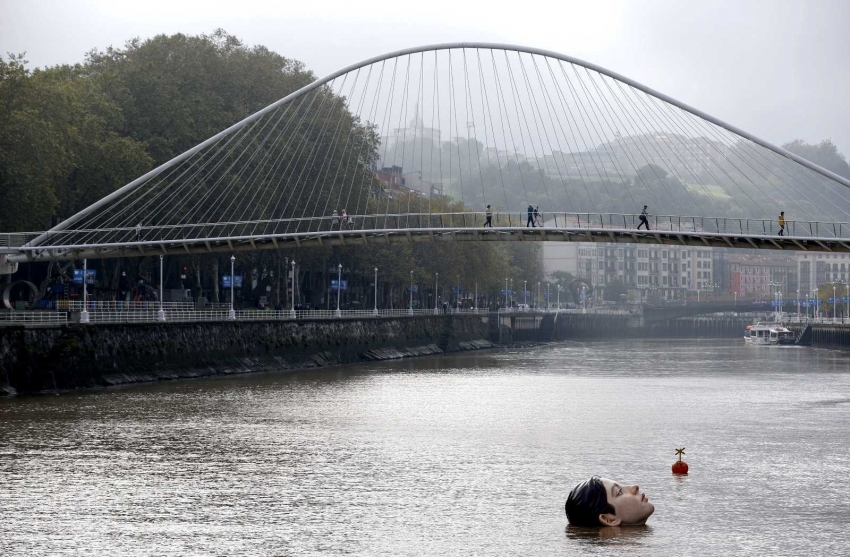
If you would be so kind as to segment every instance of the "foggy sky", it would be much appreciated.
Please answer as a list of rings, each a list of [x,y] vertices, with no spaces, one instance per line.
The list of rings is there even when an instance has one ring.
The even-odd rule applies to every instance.
[[[581,58],[620,73],[778,145],[799,137],[811,143],[830,137],[844,154],[850,156],[850,108],[846,93],[850,88],[850,3],[845,0],[795,1],[615,1],[481,3],[434,0],[411,6],[396,1],[337,1],[287,3],[257,0],[189,2],[150,0],[144,2],[29,0],[0,0],[0,52],[26,53],[31,67],[80,62],[91,48],[121,47],[131,37],[147,38],[160,33],[208,33],[220,27],[251,45],[260,43],[285,56],[302,60],[318,77],[368,57],[411,46],[452,41],[481,41],[510,43],[547,49]]]

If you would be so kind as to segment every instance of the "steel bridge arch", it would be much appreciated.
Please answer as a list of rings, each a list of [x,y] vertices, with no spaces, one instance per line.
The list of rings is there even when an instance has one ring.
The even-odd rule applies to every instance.
[[[555,59],[583,67],[621,82],[690,113],[776,153],[850,189],[850,181],[805,159],[691,106],[616,72],[575,57],[548,50],[511,44],[482,42],[449,42],[407,48],[372,57],[350,65],[316,80],[256,112],[141,176],[67,219],[29,242],[26,247],[37,246],[52,233],[62,231],[81,218],[100,208],[203,149],[281,106],[288,103],[345,74],[376,63],[407,55],[435,51],[458,49],[481,49],[511,51]]]

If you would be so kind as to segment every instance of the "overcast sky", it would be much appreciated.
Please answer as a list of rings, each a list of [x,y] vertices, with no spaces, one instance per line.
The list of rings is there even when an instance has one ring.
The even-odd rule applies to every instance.
[[[687,0],[470,2],[434,0],[417,4],[395,0],[325,0],[317,1],[207,0],[202,2],[149,0],[142,2],[107,0],[0,0],[0,52],[26,52],[32,67],[82,61],[86,50],[122,45],[128,38],[177,33],[198,34],[221,27],[250,45],[260,43],[285,56],[301,60],[319,76],[372,56],[410,46],[453,41],[481,41],[510,43],[547,49],[581,58],[620,73],[779,145],[798,137],[812,143],[829,137],[850,157],[850,0],[701,0]]]

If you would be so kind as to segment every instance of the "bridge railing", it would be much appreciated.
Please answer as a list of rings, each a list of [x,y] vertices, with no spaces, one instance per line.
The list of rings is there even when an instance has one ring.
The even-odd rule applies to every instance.
[[[35,232],[20,232],[16,233],[0,233],[0,248],[11,248],[20,247],[37,237],[41,233]]]
[[[246,241],[297,234],[302,235],[384,231],[485,229],[488,214],[484,212],[453,212],[449,213],[425,213],[331,216],[286,219],[150,226],[127,228],[68,230],[50,233],[39,247],[81,247],[168,243],[183,241]],[[489,224],[498,229],[540,228],[547,230],[601,229],[636,230],[641,223],[639,214],[562,212],[543,212],[529,220],[527,211],[517,212],[493,211]],[[710,233],[764,236],[778,235],[780,230],[777,219],[667,215],[650,215],[647,222],[651,232],[674,232],[691,234]],[[850,223],[786,220],[784,235],[791,237],[850,238]],[[0,234],[0,247],[19,247],[34,238],[37,233]]]

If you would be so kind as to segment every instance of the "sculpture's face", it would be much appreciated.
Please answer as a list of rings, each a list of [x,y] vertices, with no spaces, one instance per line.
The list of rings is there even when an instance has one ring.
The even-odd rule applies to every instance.
[[[643,525],[654,511],[654,506],[640,490],[639,486],[635,485],[628,486],[607,478],[600,478],[605,488],[608,503],[614,507],[615,511],[614,515],[606,514],[600,516],[600,521],[604,524],[613,526],[622,525]]]

